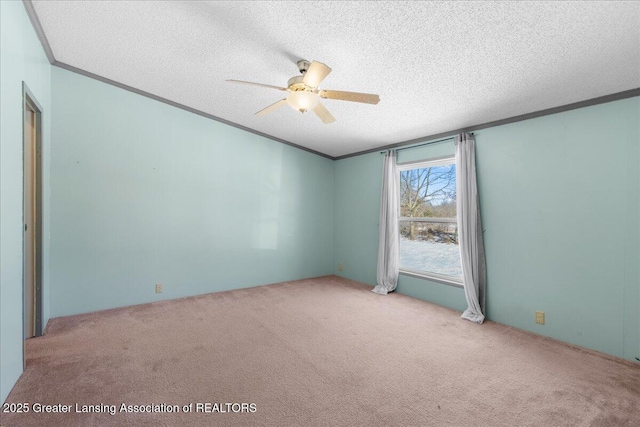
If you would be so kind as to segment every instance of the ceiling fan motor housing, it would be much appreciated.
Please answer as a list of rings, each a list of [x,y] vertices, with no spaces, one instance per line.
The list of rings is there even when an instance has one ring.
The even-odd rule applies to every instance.
[[[307,71],[310,65],[310,62],[306,60],[299,60],[297,63],[298,68],[301,74],[305,74]]]
[[[287,84],[289,89],[291,90],[295,90],[292,86],[296,85],[301,87],[305,85],[302,83],[303,76],[295,76],[289,79]]]

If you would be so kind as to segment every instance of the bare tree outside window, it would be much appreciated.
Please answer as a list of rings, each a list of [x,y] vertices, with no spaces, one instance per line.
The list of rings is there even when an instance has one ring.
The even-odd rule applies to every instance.
[[[453,202],[453,213],[455,216],[455,205],[456,193],[455,182],[456,174],[454,165],[448,166],[432,167],[406,170],[401,172],[400,183],[401,205],[401,216],[412,217],[433,217],[438,209],[433,207],[447,203],[449,205]]]
[[[415,217],[456,218],[456,174],[454,165],[439,166],[405,170],[401,172],[400,181],[401,217]],[[411,222],[407,236],[412,240],[416,240],[418,223]]]

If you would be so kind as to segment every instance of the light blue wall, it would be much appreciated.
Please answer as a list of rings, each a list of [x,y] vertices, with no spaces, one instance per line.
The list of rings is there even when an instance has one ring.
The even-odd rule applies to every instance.
[[[639,192],[640,98],[638,97],[484,130],[478,132],[477,162],[485,235],[489,281],[487,309],[490,319],[629,359],[638,358],[638,305],[627,301],[638,301],[640,278],[638,267],[640,239],[638,229],[640,223]],[[536,325],[533,321],[533,310],[546,311],[546,326]]]
[[[478,180],[484,226],[488,276],[487,315],[492,320],[632,360],[640,355],[640,272],[638,266],[640,255],[640,98],[637,97],[487,129],[476,132]],[[375,281],[378,229],[378,210],[383,156],[375,153],[337,161],[335,167],[335,240],[334,273],[373,285]],[[398,291],[459,310],[466,306],[462,289],[400,275]],[[398,162],[441,156],[453,147],[450,142],[401,152]],[[546,311],[546,326],[534,324],[535,310]],[[344,271],[338,272],[337,263],[344,263]]]
[[[249,133],[62,69],[54,67],[52,72],[54,113],[53,130],[51,237],[51,316],[68,315],[133,304],[330,274],[333,260],[333,162],[325,158]],[[163,294],[155,294],[155,283],[163,283]]]
[[[48,182],[50,155],[51,91],[50,66],[21,2],[9,2],[1,1],[0,6],[0,182],[0,393],[0,402],[4,401],[22,371],[23,363],[22,347],[23,337],[22,315],[23,293],[23,177],[22,82],[26,83],[43,108],[43,211],[44,215],[43,232],[43,325],[49,318],[49,274],[48,270],[49,250],[49,224],[48,217],[50,188]]]
[[[383,156],[377,153],[373,153],[341,160],[335,162],[335,181],[334,254],[334,269],[336,274],[368,284],[375,284],[376,278],[376,265],[378,249],[378,236],[382,162]],[[338,263],[343,263],[343,272],[338,270]]]

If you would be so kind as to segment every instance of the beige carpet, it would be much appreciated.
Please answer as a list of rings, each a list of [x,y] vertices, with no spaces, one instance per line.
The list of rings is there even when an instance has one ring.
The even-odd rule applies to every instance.
[[[2,426],[493,426],[640,426],[640,366],[490,322],[480,326],[459,319],[460,313],[395,293],[384,297],[370,292],[370,287],[332,276],[123,308],[51,320],[46,336],[27,341],[28,366],[6,402],[30,402],[30,413],[1,413]],[[72,405],[72,411],[85,405],[115,405],[116,413],[35,413],[33,403]],[[120,413],[121,404],[136,405],[193,405],[192,412],[166,413]],[[209,410],[226,412],[196,413],[196,404],[210,403]]]

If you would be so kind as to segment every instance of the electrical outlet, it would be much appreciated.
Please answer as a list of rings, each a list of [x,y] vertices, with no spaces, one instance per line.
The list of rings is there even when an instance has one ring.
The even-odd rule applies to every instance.
[[[545,313],[541,311],[536,311],[535,314],[535,320],[537,324],[545,325]]]
[[[341,263],[338,264],[338,269],[339,271],[343,271],[343,264]]]
[[[158,293],[162,293],[162,284],[156,284],[155,287],[155,292]]]

